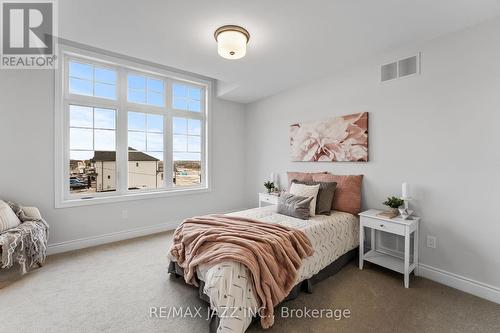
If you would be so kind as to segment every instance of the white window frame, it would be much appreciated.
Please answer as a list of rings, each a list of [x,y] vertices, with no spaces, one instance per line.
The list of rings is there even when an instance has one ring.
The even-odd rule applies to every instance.
[[[210,163],[211,123],[210,119],[213,88],[213,81],[188,74],[173,71],[162,66],[129,59],[125,56],[111,55],[87,50],[60,43],[59,54],[60,65],[55,71],[55,207],[60,208],[144,199],[191,194],[211,191],[211,170]],[[116,109],[116,191],[74,195],[70,193],[69,178],[69,108],[69,104]],[[153,189],[128,190],[128,112],[138,112],[159,114],[163,116],[164,122],[164,184],[163,188]],[[202,178],[200,184],[190,186],[174,187],[172,179],[173,172],[172,117],[179,117],[197,119],[201,120],[202,125],[201,132],[202,141],[201,156],[201,170]],[[92,96],[69,94],[68,65],[70,59],[115,69],[117,71],[116,92],[117,100],[107,99]],[[164,80],[164,107],[128,102],[127,77],[129,73]],[[172,86],[173,82],[197,86],[202,88],[202,112],[173,109],[172,104]]]

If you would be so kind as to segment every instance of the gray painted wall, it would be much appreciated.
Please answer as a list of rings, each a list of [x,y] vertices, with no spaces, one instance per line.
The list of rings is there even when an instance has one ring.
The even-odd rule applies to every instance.
[[[241,209],[244,205],[243,192],[234,190],[235,183],[244,175],[244,135],[244,108],[240,104],[214,99],[212,115],[213,127],[213,191],[209,193],[108,204],[61,209],[54,209],[54,76],[51,70],[2,70],[0,74],[0,139],[2,150],[0,154],[0,198],[12,200],[39,207],[51,227],[49,244],[54,244],[160,224],[176,222],[193,215]],[[121,218],[123,209],[128,209],[128,219]]]
[[[362,64],[357,63],[343,73],[314,82],[249,105],[246,114],[246,164],[250,166],[247,170],[246,199],[249,206],[256,204],[258,191],[264,190],[262,184],[273,171],[279,173],[282,185],[286,183],[286,171],[328,171],[340,174],[364,174],[363,195],[363,207],[382,208],[381,202],[389,195],[400,195],[402,182],[407,180],[413,187],[416,200],[412,205],[423,219],[421,227],[421,263],[495,286],[500,286],[500,241],[500,219],[496,213],[500,184],[500,150],[496,146],[500,141],[499,125],[500,121],[500,45],[497,41],[500,34],[500,19],[423,44],[406,48]],[[296,122],[332,117],[362,111],[370,111],[369,138],[370,163],[323,163],[289,162],[289,125]],[[380,65],[422,50],[422,72],[420,76],[379,84]],[[426,235],[437,236],[437,249],[426,248]],[[395,245],[394,239],[387,239],[386,246]]]

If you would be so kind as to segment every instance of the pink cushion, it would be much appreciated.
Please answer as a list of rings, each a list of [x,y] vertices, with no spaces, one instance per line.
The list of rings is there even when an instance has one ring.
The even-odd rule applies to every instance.
[[[357,215],[361,210],[361,188],[363,175],[344,175],[322,174],[313,175],[313,181],[322,182],[336,182],[337,184],[332,205],[332,209]]]
[[[297,180],[301,182],[308,182],[313,181],[313,175],[320,175],[327,174],[327,172],[305,173],[307,172],[287,172],[288,180],[288,189],[290,189],[291,184],[292,180],[296,179]]]

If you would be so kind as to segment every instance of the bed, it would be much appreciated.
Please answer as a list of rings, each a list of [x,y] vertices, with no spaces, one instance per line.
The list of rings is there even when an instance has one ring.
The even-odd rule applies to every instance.
[[[231,213],[226,215],[255,219],[264,222],[278,224],[302,230],[309,239],[314,250],[314,254],[304,259],[300,268],[297,277],[295,286],[284,301],[297,297],[301,289],[312,293],[312,285],[338,272],[342,267],[356,256],[359,243],[359,221],[357,217],[348,213],[336,211],[332,211],[330,215],[317,215],[307,220],[303,220],[276,213],[276,206],[268,206]],[[197,278],[200,282],[199,292],[201,298],[209,303],[211,308],[216,314],[210,324],[210,332],[244,332],[252,322],[259,308],[258,299],[252,291],[252,280],[248,270],[243,264],[229,261],[207,267],[200,265],[197,270]],[[183,272],[181,267],[175,263],[174,258],[170,255],[169,273],[173,276],[182,276]]]

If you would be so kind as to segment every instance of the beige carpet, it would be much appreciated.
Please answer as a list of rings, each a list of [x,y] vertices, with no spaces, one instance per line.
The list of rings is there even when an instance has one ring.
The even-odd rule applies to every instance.
[[[198,299],[197,289],[187,286],[179,279],[170,279],[167,275],[167,263],[166,254],[172,233],[156,235],[49,257],[45,266],[19,279],[15,270],[0,272],[0,332],[208,332],[208,322],[204,319],[159,319],[150,317],[150,306],[174,307],[185,306],[203,307],[203,315],[207,314],[206,305]],[[299,298],[285,304],[290,309],[308,308],[329,309],[349,309],[352,314],[348,320],[321,319],[277,318],[272,332],[500,332],[500,305],[469,295],[422,278],[411,277],[411,289],[403,289],[402,276],[369,264],[362,272],[352,262],[336,275],[314,286],[314,294],[301,294]],[[258,325],[252,325],[249,332],[263,331]]]

